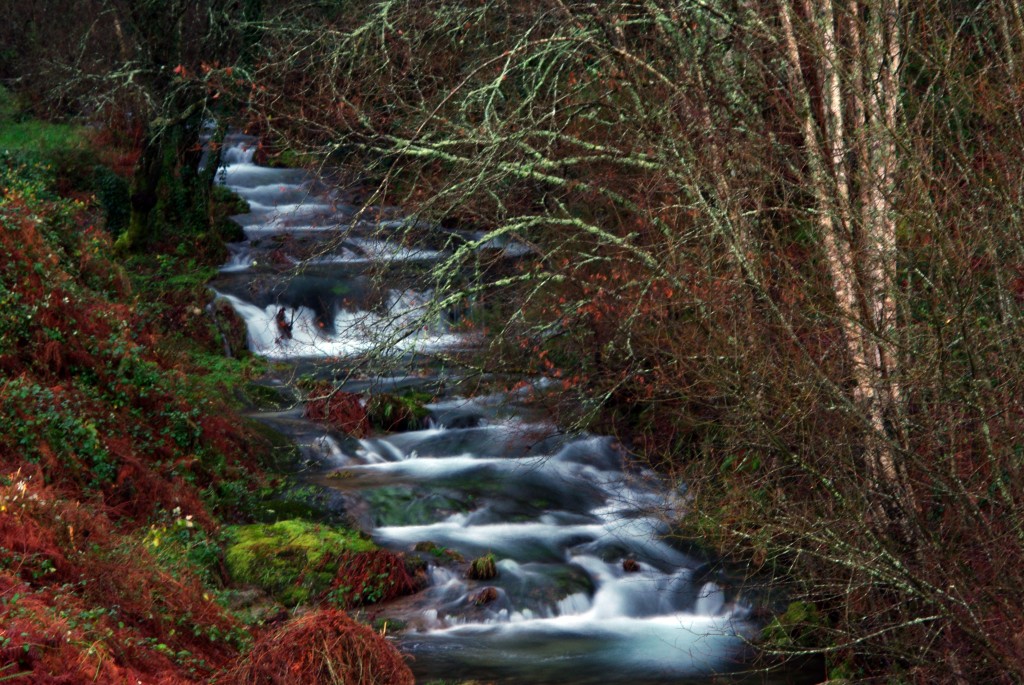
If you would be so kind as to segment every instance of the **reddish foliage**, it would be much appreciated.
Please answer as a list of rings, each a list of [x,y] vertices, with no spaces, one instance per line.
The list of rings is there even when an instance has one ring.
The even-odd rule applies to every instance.
[[[209,527],[212,523],[196,491],[179,478],[164,476],[154,471],[133,455],[124,458],[114,484],[105,490],[104,499],[114,516],[144,522],[159,506],[166,510],[180,509],[187,514],[195,517],[200,524]]]
[[[59,578],[69,578],[73,576],[73,569],[57,545],[53,531],[41,526],[37,521],[11,515],[0,517],[0,547],[22,558],[31,558],[34,564],[40,564],[47,562],[54,568]]]
[[[114,683],[187,683],[195,681],[186,664],[171,660],[168,654],[189,655],[193,667],[208,672],[222,667],[237,654],[222,638],[236,627],[235,621],[206,595],[197,581],[185,573],[176,578],[162,572],[146,548],[115,533],[103,510],[64,498],[66,493],[39,484],[38,476],[16,471],[8,476],[13,485],[0,487],[0,542],[9,569],[0,575],[0,625],[5,626],[2,635],[11,639],[0,658],[0,674],[24,673],[24,680],[14,682],[49,683],[109,682]],[[149,643],[166,645],[162,652],[150,648]]]
[[[143,671],[120,662],[109,653],[107,646],[96,640],[91,631],[70,625],[67,619],[55,615],[51,609],[58,599],[49,591],[33,591],[31,585],[19,581],[9,574],[0,575],[0,594],[15,606],[16,610],[0,611],[0,618],[5,626],[3,635],[11,640],[0,652],[0,672],[13,683],[56,685],[84,685],[95,682],[134,684],[140,682],[186,683],[186,678],[173,675],[174,670],[167,657],[152,655],[162,668],[152,670],[153,674],[163,672],[159,680],[153,680]],[[80,614],[85,607],[82,603],[65,601],[63,608],[72,615]]]
[[[239,431],[237,422],[224,415],[207,414],[198,418],[198,423],[201,433],[201,438],[202,443],[211,447],[218,452],[227,456],[243,454],[247,446],[247,436]]]
[[[109,120],[106,125],[93,131],[92,140],[98,152],[100,161],[126,180],[131,178],[141,153],[142,143],[145,133],[144,125],[141,118],[128,118],[119,113],[108,113]]]
[[[403,557],[385,550],[357,553],[347,552],[340,556],[337,574],[332,584],[335,596],[346,608],[368,603],[382,602],[414,592],[418,589],[416,580],[407,572]]]
[[[215,526],[197,491],[218,479],[222,463],[240,463],[248,451],[241,426],[227,418],[196,418],[182,375],[154,353],[162,333],[125,304],[108,299],[129,291],[122,269],[105,258],[113,250],[108,236],[86,225],[62,233],[59,247],[39,216],[47,213],[8,196],[0,232],[0,284],[13,293],[18,308],[5,330],[0,398],[10,429],[0,435],[0,624],[0,680],[22,683],[190,683],[204,680],[238,657],[234,643],[225,638],[241,632],[235,621],[208,597],[187,569],[166,574],[135,531],[148,525],[155,512],[176,510],[207,531]],[[203,408],[212,416],[231,412],[213,401]]]
[[[147,550],[139,547],[121,549],[91,560],[89,570],[92,575],[83,593],[98,606],[118,606],[120,619],[127,628],[145,636],[154,636],[177,652],[185,650],[203,658],[208,669],[223,667],[236,656],[235,649],[226,641],[219,639],[237,627],[236,621],[208,596],[195,578],[187,576],[176,578],[158,570]],[[125,656],[133,660],[149,659],[151,650],[124,645]]]
[[[87,264],[92,274],[124,274],[105,256],[113,251],[109,236],[98,230],[85,211],[75,221],[79,224],[78,245],[64,248],[71,259],[59,259],[43,224],[18,197],[12,197],[4,214],[5,223],[16,222],[18,231],[0,231],[0,249],[9,256],[0,275],[21,301],[38,303],[32,314],[13,334],[15,351],[0,358],[0,367],[28,387],[42,388],[53,395],[51,403],[42,395],[10,402],[9,417],[28,425],[42,412],[52,411],[78,431],[78,443],[40,436],[27,449],[8,435],[0,435],[0,463],[16,469],[27,456],[39,462],[46,480],[72,490],[90,491],[96,486],[95,460],[109,460],[99,481],[112,480],[104,488],[103,497],[118,518],[142,521],[156,509],[182,507],[204,524],[208,522],[196,491],[217,476],[194,455],[196,444],[174,443],[171,416],[188,423],[207,453],[218,454],[227,463],[237,462],[248,450],[243,430],[237,423],[216,415],[230,411],[222,407],[192,421],[191,406],[177,392],[183,376],[171,366],[180,359],[161,359],[156,352],[161,336],[152,323],[141,319],[128,304],[109,300],[109,293],[89,289],[92,281],[73,271]],[[194,314],[196,303],[183,294],[173,309],[191,322],[198,320],[205,326],[205,318]],[[136,424],[142,416],[149,430],[128,435],[117,427]],[[78,449],[90,429],[98,442],[86,455]],[[184,329],[176,317],[168,327],[177,333]],[[112,290],[115,294],[128,289],[120,280]],[[180,478],[187,472],[190,485]]]
[[[262,636],[246,659],[220,682],[224,685],[291,685],[297,683],[312,685],[343,682],[347,685],[413,685],[414,677],[398,652],[388,641],[368,627],[358,624],[341,611],[320,611],[290,621],[280,629]]]
[[[366,436],[370,431],[370,423],[366,409],[360,396],[354,393],[335,391],[328,386],[325,392],[314,392],[312,399],[308,400],[305,407],[305,416],[313,420],[322,422],[331,427],[357,437]]]

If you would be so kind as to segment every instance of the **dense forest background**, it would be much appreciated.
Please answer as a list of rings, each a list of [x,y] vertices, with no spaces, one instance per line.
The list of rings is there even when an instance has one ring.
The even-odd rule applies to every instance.
[[[1024,206],[1024,11],[1014,2],[949,2],[757,0],[592,2],[499,0],[328,2],[55,0],[42,3],[2,3],[0,78],[36,116],[75,120],[120,135],[136,156],[125,174],[130,211],[117,235],[118,255],[144,251],[184,224],[216,243],[204,221],[210,182],[196,171],[198,130],[205,119],[247,127],[288,158],[345,169],[374,188],[372,202],[398,204],[427,219],[480,227],[489,239],[510,235],[530,247],[531,256],[510,273],[472,260],[472,249],[458,250],[432,272],[438,307],[487,302],[488,368],[561,380],[560,417],[568,425],[619,434],[638,455],[687,486],[692,508],[676,529],[775,579],[793,601],[766,633],[767,655],[825,654],[832,677],[899,682],[1015,682],[1024,677],[1022,479],[1024,246],[1021,211]],[[485,286],[465,284],[466,266],[492,274]]]

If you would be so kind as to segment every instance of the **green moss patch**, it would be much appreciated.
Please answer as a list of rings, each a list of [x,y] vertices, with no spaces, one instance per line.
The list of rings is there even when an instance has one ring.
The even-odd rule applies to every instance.
[[[261,464],[264,468],[277,473],[282,473],[296,470],[301,454],[295,442],[286,435],[267,424],[251,418],[242,419],[246,427],[261,443],[262,449],[258,450],[258,455]]]
[[[222,240],[231,242],[243,240],[245,236],[241,226],[230,219],[232,215],[244,214],[250,211],[249,204],[243,198],[224,186],[216,185],[210,191],[210,225],[220,238]]]
[[[820,637],[820,632],[825,625],[825,621],[814,604],[808,602],[796,601],[789,604],[786,611],[772,620],[762,631],[762,635],[768,644],[781,649],[792,649],[796,647],[807,647],[815,643]]]
[[[0,87],[0,153],[17,158],[24,162],[43,165],[73,186],[88,185],[98,160],[89,138],[87,127],[74,124],[46,121],[31,117],[23,111],[17,98],[4,88]]]
[[[226,531],[229,542],[226,554],[226,562],[230,575],[236,582],[256,585],[275,595],[281,602],[289,606],[305,603],[330,589],[337,572],[337,560],[345,553],[369,552],[377,549],[376,545],[350,530],[311,523],[292,519],[269,524],[260,524],[228,527]]]
[[[65,152],[70,148],[83,148],[87,146],[84,127],[60,123],[53,123],[36,120],[13,121],[9,119],[0,121],[0,149],[15,151],[24,151],[45,154],[56,154]]]

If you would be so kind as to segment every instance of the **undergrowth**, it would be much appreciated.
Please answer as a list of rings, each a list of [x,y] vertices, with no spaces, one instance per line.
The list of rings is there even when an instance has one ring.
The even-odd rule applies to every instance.
[[[268,628],[246,624],[230,606],[234,581],[225,562],[222,521],[245,522],[261,514],[279,481],[262,472],[259,465],[275,463],[278,444],[237,416],[237,408],[272,401],[269,391],[252,388],[266,365],[245,353],[244,325],[221,307],[206,308],[211,298],[205,286],[218,253],[204,239],[190,242],[187,233],[168,233],[151,250],[122,263],[115,261],[109,209],[58,158],[44,159],[47,150],[64,146],[55,129],[39,122],[9,123],[7,105],[0,101],[0,136],[25,124],[51,133],[50,143],[0,154],[0,306],[5,311],[0,321],[0,681],[19,683],[200,683],[236,668],[254,642],[260,645]],[[405,672],[398,653],[374,633],[336,616],[331,624],[350,636],[389,673]],[[320,595],[328,592],[338,577],[338,566],[322,561]],[[244,671],[257,683],[266,663],[248,658]],[[344,549],[362,553],[374,546],[352,536]],[[306,661],[319,658],[319,645],[294,652]],[[263,562],[277,558],[281,549],[262,549]],[[333,668],[344,667],[346,656],[333,654]],[[88,150],[93,162],[105,152]]]

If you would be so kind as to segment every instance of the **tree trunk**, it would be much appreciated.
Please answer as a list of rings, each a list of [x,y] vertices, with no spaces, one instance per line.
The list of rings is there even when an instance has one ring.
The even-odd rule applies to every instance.
[[[132,251],[143,245],[149,236],[149,225],[152,212],[157,203],[157,193],[161,174],[162,146],[158,138],[147,135],[133,174],[130,192],[130,217],[128,227],[117,241],[116,246],[119,251]]]
[[[898,0],[881,0],[867,9],[859,2],[850,2],[846,17],[828,0],[813,8],[806,3],[800,8],[805,19],[814,24],[822,44],[809,50],[797,37],[796,14],[789,0],[778,0],[779,16],[792,91],[797,103],[824,260],[833,287],[851,375],[853,409],[863,418],[865,466],[875,486],[903,509],[913,506],[898,465],[893,435],[901,394],[893,372],[894,357],[888,335],[896,319],[892,291],[896,262],[896,231],[891,208],[896,158],[895,138],[899,103],[898,83],[899,79]],[[844,19],[855,27],[841,46],[835,29]],[[865,10],[871,18],[866,35],[860,36],[858,22]],[[859,169],[860,192],[851,192],[851,167]]]

